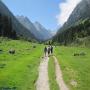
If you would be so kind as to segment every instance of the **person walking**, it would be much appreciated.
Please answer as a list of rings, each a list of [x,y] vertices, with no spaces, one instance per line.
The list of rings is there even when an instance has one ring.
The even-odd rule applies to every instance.
[[[53,46],[51,46],[50,50],[51,48],[51,54],[53,54]]]
[[[48,57],[50,54],[50,46],[48,46]]]
[[[48,51],[46,46],[45,45],[44,52],[45,58],[47,55],[47,51]]]

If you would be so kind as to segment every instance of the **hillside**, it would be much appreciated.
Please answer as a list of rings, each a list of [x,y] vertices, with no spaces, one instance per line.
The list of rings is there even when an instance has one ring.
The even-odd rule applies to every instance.
[[[75,25],[78,21],[83,20],[87,18],[90,18],[90,0],[82,0],[75,8],[69,17],[67,21],[68,22],[64,22],[66,23],[62,26],[62,29],[61,27],[59,31],[64,30],[70,27]]]
[[[56,41],[60,43],[60,44],[69,45],[67,44],[72,44],[74,42],[75,43],[78,39],[77,45],[79,43],[80,39],[82,39],[86,37],[90,36],[90,11],[89,13],[90,9],[90,1],[88,0],[82,0],[76,7],[65,24],[59,29],[56,35],[53,40],[53,42]],[[90,42],[89,40],[88,42]]]
[[[90,47],[90,38],[89,40],[90,32],[90,19],[86,19],[84,20],[79,22],[78,25],[73,26],[69,28],[68,28],[65,30],[56,35],[53,39],[53,42],[56,41],[60,43],[60,44],[69,45],[71,44],[74,45],[76,44],[79,45],[85,44],[83,45],[87,46],[86,39]]]
[[[34,34],[35,37],[40,41],[44,41],[50,39],[52,36],[51,32],[43,27],[39,22],[32,23],[29,19],[29,18],[22,16],[16,16],[16,17],[22,25],[26,27],[32,34]]]
[[[25,27],[33,34],[34,34],[34,35],[38,40],[42,40],[40,36],[41,36],[39,32],[38,32],[33,24],[27,17],[21,16],[16,16],[16,17],[21,24]]]
[[[23,37],[29,40],[36,39],[34,35],[25,27],[18,21],[10,11],[4,4],[1,0],[0,2],[0,15],[5,16],[7,16],[9,19],[10,17],[10,19],[12,22],[12,29],[16,32],[19,37]]]
[[[35,22],[34,25],[35,26],[37,30],[42,36],[41,38],[44,40],[46,40],[51,39],[53,35],[50,30],[48,30],[42,25],[38,22]]]

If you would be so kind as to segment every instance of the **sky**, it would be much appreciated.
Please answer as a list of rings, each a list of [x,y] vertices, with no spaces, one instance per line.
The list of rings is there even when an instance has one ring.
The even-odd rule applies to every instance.
[[[63,25],[67,20],[73,10],[76,6],[81,0],[2,0],[13,14],[16,16],[16,15],[20,15],[20,16],[22,15],[27,17],[34,23],[36,21],[40,22],[45,28],[51,30],[55,30]]]

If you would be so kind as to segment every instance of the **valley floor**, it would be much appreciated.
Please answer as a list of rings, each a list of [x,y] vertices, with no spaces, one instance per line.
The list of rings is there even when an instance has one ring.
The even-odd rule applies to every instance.
[[[90,64],[90,50],[89,48],[71,47],[64,47],[58,46],[54,48],[54,56],[52,56],[44,58],[43,55],[43,51],[44,45],[40,44],[30,43],[25,41],[13,40],[1,40],[0,43],[0,90],[36,90],[42,90],[42,88],[44,88],[43,90],[47,89],[48,90],[89,90],[90,86]],[[11,54],[10,55],[9,50],[13,49],[15,50],[15,54]],[[41,86],[41,89],[40,88]]]
[[[43,46],[42,45],[34,44],[36,43],[31,43],[23,41],[13,40],[5,41],[7,40],[3,41],[5,40],[1,41],[0,42],[0,51],[1,49],[0,54],[0,90],[34,90],[36,89],[35,84],[36,81],[38,76],[38,69],[39,65],[42,55],[42,50]],[[9,51],[10,49],[14,49],[15,50],[15,54],[10,54]]]
[[[55,54],[58,60],[61,67],[62,72],[65,83],[67,84],[70,89],[71,90],[90,90],[90,48],[82,47],[56,47],[55,52]]]

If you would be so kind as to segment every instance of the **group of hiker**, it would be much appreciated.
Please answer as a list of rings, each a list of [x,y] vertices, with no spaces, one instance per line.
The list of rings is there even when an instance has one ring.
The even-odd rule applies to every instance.
[[[53,54],[53,46],[47,46],[49,47],[45,46],[44,51],[45,56],[49,56]]]

